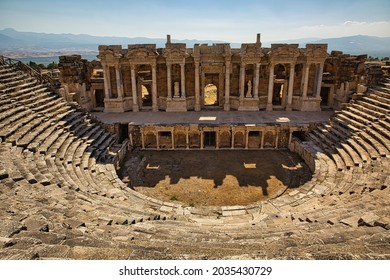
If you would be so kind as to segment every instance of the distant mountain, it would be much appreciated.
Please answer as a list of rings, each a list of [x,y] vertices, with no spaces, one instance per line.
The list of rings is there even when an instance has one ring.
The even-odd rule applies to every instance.
[[[60,34],[28,32],[21,32],[11,28],[0,30],[0,53],[19,53],[24,56],[28,56],[32,53],[56,52],[68,53],[73,51],[80,54],[95,52],[97,53],[98,45],[121,45],[126,46],[129,44],[155,44],[159,47],[164,47],[166,42],[166,38],[156,38],[136,37],[132,38],[124,37],[94,36],[83,34],[76,35],[74,34]],[[367,54],[374,57],[390,57],[390,37],[378,37],[361,35],[347,37],[323,39],[317,38],[307,38],[292,40],[286,40],[278,43],[299,43],[302,48],[307,43],[328,43],[328,51],[337,50],[352,54]],[[198,40],[178,40],[172,39],[172,42],[179,43],[185,43],[189,47],[199,43],[225,43],[222,41]],[[240,47],[240,43],[231,42],[231,46],[236,48]],[[271,43],[276,43],[278,42],[263,42],[263,47],[269,47]]]
[[[39,48],[55,50],[69,48],[69,47],[82,49],[97,50],[98,45],[121,45],[126,46],[129,44],[155,44],[159,47],[164,47],[166,42],[166,38],[156,38],[136,37],[132,38],[124,37],[94,36],[83,34],[76,35],[74,34],[53,34],[29,32],[20,32],[8,27],[7,29],[0,30],[0,49],[6,49],[8,50],[18,48],[35,48],[40,51]],[[223,41],[197,40],[177,40],[173,39],[172,42],[185,43],[188,45],[192,45],[198,43],[219,43]],[[4,39],[1,35],[5,36]]]

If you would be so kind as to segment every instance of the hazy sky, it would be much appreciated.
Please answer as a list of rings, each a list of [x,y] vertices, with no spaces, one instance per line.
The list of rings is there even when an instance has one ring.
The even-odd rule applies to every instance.
[[[177,39],[203,39],[220,40],[230,42],[254,42],[257,33],[262,33],[262,41],[272,41],[314,37],[324,38],[357,35],[390,36],[390,0],[365,0],[349,1],[343,0],[307,1],[301,0],[289,1],[269,0],[265,1],[253,0],[135,0],[120,1],[116,0],[94,1],[72,0],[61,1],[49,0],[0,0],[0,29],[10,27],[20,31],[29,31],[51,33],[67,33],[111,36],[164,38],[168,34]]]

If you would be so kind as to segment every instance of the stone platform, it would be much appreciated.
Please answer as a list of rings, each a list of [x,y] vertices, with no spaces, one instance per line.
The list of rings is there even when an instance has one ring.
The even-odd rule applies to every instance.
[[[231,111],[203,111],[197,112],[193,111],[183,112],[156,112],[147,111],[143,112],[106,113],[99,112],[91,113],[102,122],[108,124],[112,124],[116,123],[138,125],[155,125],[196,124],[217,125],[221,124],[240,125],[244,124],[271,125],[279,124],[287,121],[291,125],[297,126],[312,123],[322,123],[328,121],[334,112],[332,111],[309,112],[293,111],[261,111],[253,112]],[[289,121],[285,119],[287,117]]]

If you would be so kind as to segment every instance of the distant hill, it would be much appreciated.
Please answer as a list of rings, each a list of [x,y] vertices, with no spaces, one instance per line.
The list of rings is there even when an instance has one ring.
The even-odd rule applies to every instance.
[[[76,35],[74,34],[60,34],[28,32],[21,32],[11,28],[0,30],[0,53],[11,53],[22,56],[29,56],[33,53],[39,53],[41,57],[43,53],[69,53],[73,52],[82,54],[85,53],[97,52],[98,45],[121,45],[126,46],[129,44],[155,44],[159,47],[164,47],[166,42],[166,38],[156,38],[136,37],[132,38],[124,37],[94,36],[83,34]],[[302,48],[307,43],[328,43],[328,51],[337,50],[352,54],[367,54],[374,57],[390,57],[390,37],[380,37],[360,35],[346,37],[322,39],[318,38],[307,38],[301,39],[280,41],[279,43],[298,43]],[[185,43],[190,47],[197,43],[225,43],[222,41],[198,40],[178,40],[172,39],[172,42]],[[231,47],[240,47],[240,43],[231,42]],[[278,43],[276,42],[263,42],[264,47],[270,46],[271,43]]]

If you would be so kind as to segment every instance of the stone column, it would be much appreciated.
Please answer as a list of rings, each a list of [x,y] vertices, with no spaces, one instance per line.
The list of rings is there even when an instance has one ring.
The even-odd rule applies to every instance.
[[[275,137],[276,138],[275,141],[275,149],[278,149],[279,133],[279,129],[277,127],[275,134],[276,134]]]
[[[295,67],[295,63],[291,63],[290,66],[289,84],[288,89],[287,103],[286,110],[291,112],[292,108],[293,91],[294,85]]]
[[[203,149],[204,147],[203,139],[204,137],[204,132],[203,131],[199,132],[201,133],[200,137],[201,135],[200,140],[200,149]]]
[[[152,111],[154,112],[158,111],[158,107],[157,92],[157,85],[156,68],[156,64],[152,64]]]
[[[274,65],[272,62],[270,65],[269,82],[268,89],[268,93],[267,104],[266,111],[272,111],[273,108],[272,103],[273,94],[274,80]]]
[[[131,76],[132,90],[133,108],[133,112],[138,112],[139,110],[138,104],[137,87],[136,82],[135,69],[135,65],[131,65]]]
[[[186,88],[185,81],[185,63],[181,63],[183,64],[180,64],[181,68],[181,97],[184,98],[186,97],[185,86]]]
[[[235,134],[233,130],[232,131],[231,145],[231,149],[234,149],[234,138]]]
[[[224,109],[225,111],[229,111],[230,109],[230,99],[229,101],[230,95],[230,60],[227,60],[225,66],[225,94]]]
[[[145,149],[144,132],[142,127],[140,131],[141,135],[141,141],[142,149]]]
[[[220,139],[219,134],[220,133],[219,129],[216,131],[216,149],[219,149],[219,137]]]
[[[316,91],[315,95],[318,99],[320,97],[321,87],[322,82],[323,68],[323,63],[322,63],[318,65],[320,66],[319,67],[317,73],[317,80]]]
[[[255,77],[254,86],[254,98],[258,98],[259,81],[259,75],[260,67],[260,63],[256,63]]]
[[[307,97],[308,83],[309,73],[310,65],[308,62],[305,66],[304,70],[304,74],[303,79],[304,79],[303,86],[303,92],[302,97],[306,98]]]
[[[172,149],[176,148],[175,147],[174,136],[173,127],[171,130],[171,141]]]
[[[104,65],[103,68],[104,81],[105,97],[107,99],[109,99],[111,95],[111,87],[110,76],[109,67],[108,65]]]
[[[121,74],[120,67],[120,65],[118,64],[115,65],[116,77],[116,81],[118,96],[119,99],[123,99],[123,86]]]
[[[159,132],[157,132],[159,131],[155,132],[156,140],[156,147],[159,151],[160,148],[159,143]]]
[[[199,81],[199,62],[197,61],[195,61],[195,111],[200,111],[201,107],[200,106],[200,98]]]
[[[245,141],[245,149],[248,149],[249,135],[249,131],[247,130],[246,129],[245,138],[246,136]]]
[[[261,136],[261,149],[265,148],[264,147],[264,141],[265,131],[261,131],[262,135]]]
[[[187,127],[186,130],[186,149],[189,149],[189,132]]]
[[[290,129],[289,136],[288,145],[289,147],[292,139],[292,132]]]
[[[244,92],[245,88],[245,65],[243,62],[240,67],[240,85],[239,92],[240,90],[240,95],[239,100],[240,98],[240,104],[241,104],[245,94]]]
[[[172,90],[171,73],[171,64],[169,63],[167,63],[167,98],[170,99],[172,98]]]

